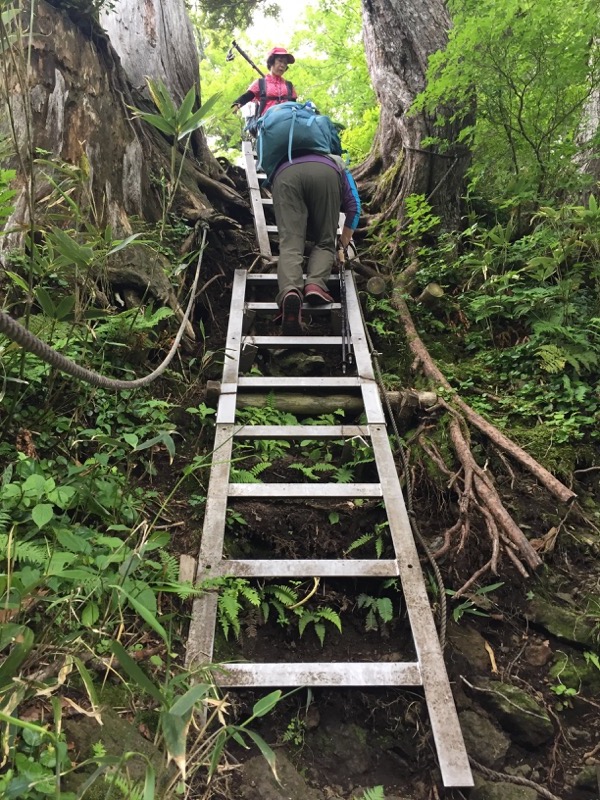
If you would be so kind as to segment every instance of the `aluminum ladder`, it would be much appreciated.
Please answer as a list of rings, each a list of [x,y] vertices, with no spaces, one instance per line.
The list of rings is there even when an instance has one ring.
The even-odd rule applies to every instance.
[[[474,784],[452,694],[386,428],[384,414],[367,342],[353,274],[346,270],[346,294],[348,319],[356,369],[354,377],[259,377],[239,375],[244,349],[295,348],[341,348],[340,336],[258,336],[245,333],[245,318],[256,313],[276,313],[277,304],[248,301],[247,290],[253,286],[273,287],[270,295],[274,298],[277,290],[276,275],[237,269],[234,278],[226,346],[226,354],[216,418],[216,430],[201,543],[196,572],[196,583],[209,577],[228,576],[248,578],[399,578],[412,632],[416,661],[404,662],[230,663],[215,676],[221,687],[272,687],[295,686],[345,687],[423,687],[444,786],[449,787],[469,787]],[[287,500],[307,497],[337,499],[382,498],[395,552],[394,559],[223,559],[223,551],[228,501],[239,498]],[[258,440],[348,439],[359,436],[371,444],[378,473],[378,483],[232,483],[229,476],[234,442]],[[279,389],[300,392],[309,390],[354,391],[362,397],[365,425],[323,425],[266,426],[235,423],[238,394],[247,391],[270,393]],[[209,592],[194,600],[187,650],[188,666],[210,663],[213,658],[218,596],[215,592]],[[276,233],[276,228],[266,225],[251,145],[244,142],[246,166],[261,253],[270,257],[269,233]]]

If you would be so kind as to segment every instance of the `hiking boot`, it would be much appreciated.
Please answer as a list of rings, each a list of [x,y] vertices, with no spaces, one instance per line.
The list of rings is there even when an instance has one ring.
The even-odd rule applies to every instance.
[[[333,297],[326,292],[326,291],[316,284],[306,284],[304,291],[304,297],[307,303],[311,305],[321,305],[335,302],[334,301]]]
[[[285,336],[296,336],[302,334],[301,319],[301,309],[302,301],[299,292],[295,290],[291,290],[284,296],[281,307],[282,315],[282,334]]]

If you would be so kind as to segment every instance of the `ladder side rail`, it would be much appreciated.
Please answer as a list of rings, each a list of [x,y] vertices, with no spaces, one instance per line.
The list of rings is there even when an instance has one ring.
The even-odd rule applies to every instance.
[[[239,269],[235,271],[226,344],[226,356],[223,370],[222,383],[226,390],[219,395],[216,427],[203,528],[195,582],[199,582],[207,576],[211,564],[220,562],[222,557],[231,462],[234,438],[236,389],[241,349],[242,331],[242,312],[246,282],[246,270]],[[216,592],[208,592],[194,600],[186,653],[186,665],[211,662],[213,653],[218,599]]]
[[[353,270],[345,270],[347,311],[351,337],[351,342],[354,352],[357,372],[361,380],[361,386],[366,417],[369,424],[385,424],[385,417],[377,383],[375,377],[372,361],[365,332]]]
[[[371,427],[371,436],[392,538],[398,559],[400,578],[416,651],[421,669],[424,691],[444,785],[449,786],[469,787],[473,785],[472,775],[452,693],[416,547],[386,429],[384,425]]]
[[[270,259],[272,258],[272,252],[266,222],[264,210],[264,205],[262,201],[256,168],[256,164],[252,148],[252,143],[248,141],[243,141],[242,146],[242,151],[249,190],[256,232],[260,253]]]

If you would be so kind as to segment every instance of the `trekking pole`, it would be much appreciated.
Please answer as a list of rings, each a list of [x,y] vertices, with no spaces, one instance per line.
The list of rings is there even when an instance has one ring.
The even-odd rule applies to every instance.
[[[261,77],[265,77],[264,73],[260,69],[251,59],[243,49],[239,46],[235,40],[233,40],[229,49],[226,56],[226,61],[231,62],[234,58],[234,54],[233,49],[237,50],[242,56],[250,65],[254,69],[258,72]]]

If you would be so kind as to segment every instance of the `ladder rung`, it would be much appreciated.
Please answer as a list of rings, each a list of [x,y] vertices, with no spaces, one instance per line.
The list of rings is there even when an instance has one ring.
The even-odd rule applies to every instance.
[[[235,430],[233,435],[237,438],[254,439],[329,439],[361,437],[365,438],[370,436],[369,426],[343,425],[339,426],[313,425],[279,426],[246,425]]]
[[[302,303],[302,309],[307,312],[316,313],[341,309],[341,303],[328,303],[317,306],[310,305],[307,303]],[[278,311],[279,308],[275,302],[248,302],[244,305],[246,310],[259,311]]]
[[[279,387],[292,388],[308,388],[315,389],[324,388],[357,387],[361,386],[361,379],[357,377],[315,377],[311,376],[301,377],[276,377],[248,376],[238,378],[238,386],[241,388],[275,388]]]
[[[214,577],[227,576],[252,578],[283,577],[287,578],[296,577],[397,577],[399,573],[398,560],[356,559],[306,559],[284,560],[253,559],[251,560],[224,560],[214,564],[204,566],[204,577]]]
[[[342,337],[338,336],[319,336],[302,335],[298,336],[246,336],[244,341],[248,344],[259,347],[274,348],[292,348],[321,347],[325,348],[332,347],[341,347],[342,341]]]
[[[248,686],[412,686],[421,686],[422,682],[419,664],[415,662],[353,662],[349,663],[320,662],[316,663],[285,663],[239,664],[224,665],[213,673],[216,681],[221,686],[233,687]]]
[[[230,483],[228,487],[228,495],[232,497],[265,498],[311,498],[318,497],[342,499],[351,498],[382,497],[382,489],[380,483],[358,483],[348,484],[312,483]]]
[[[277,282],[277,273],[259,273],[250,272],[246,274],[246,283],[259,282]],[[339,283],[339,274],[332,274],[327,282],[334,285]],[[303,279],[307,278],[306,273],[303,273]]]

